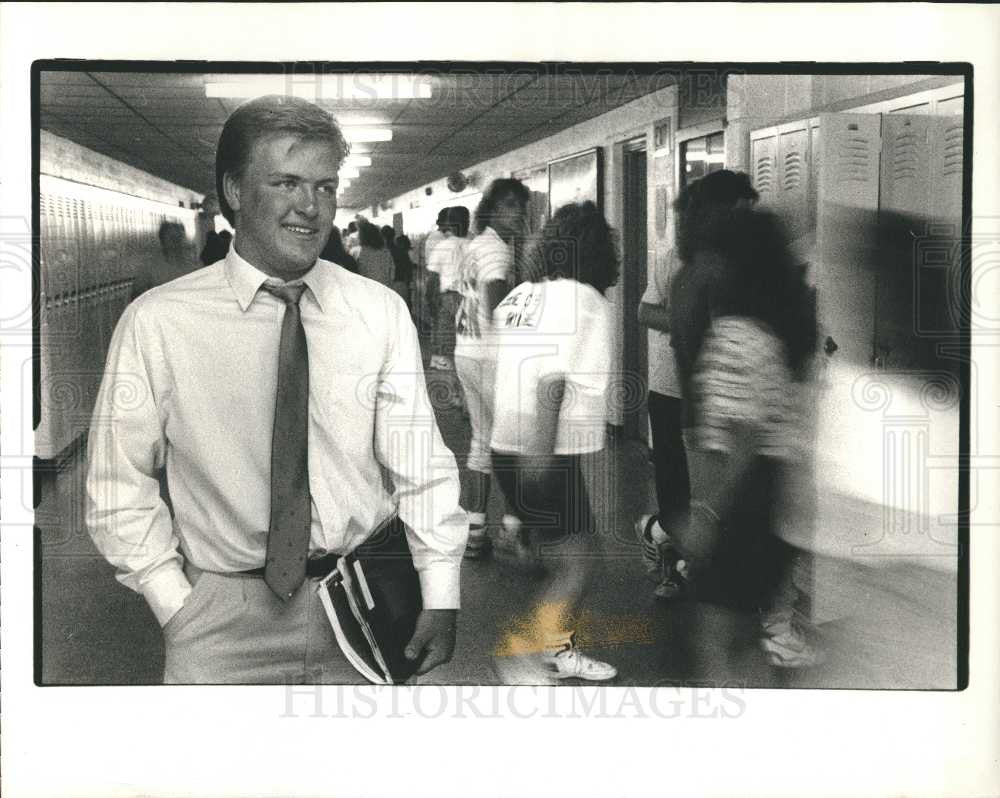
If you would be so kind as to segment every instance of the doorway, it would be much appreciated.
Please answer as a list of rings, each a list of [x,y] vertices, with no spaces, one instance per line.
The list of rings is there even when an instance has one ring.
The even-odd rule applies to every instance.
[[[623,149],[622,279],[623,291],[623,420],[625,437],[632,439],[645,439],[646,424],[645,389],[647,374],[647,337],[638,320],[638,308],[647,283],[647,157],[645,136],[625,143]]]

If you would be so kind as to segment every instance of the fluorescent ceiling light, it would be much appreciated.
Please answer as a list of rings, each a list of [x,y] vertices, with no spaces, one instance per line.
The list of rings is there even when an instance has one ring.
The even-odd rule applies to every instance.
[[[268,94],[291,95],[313,100],[355,100],[359,101],[429,99],[432,95],[430,78],[418,75],[356,74],[313,75],[300,74],[249,76],[231,81],[205,83],[205,97],[247,99]]]
[[[342,167],[338,173],[338,174],[341,179],[346,178],[350,179],[353,178],[358,178],[360,175],[359,171],[355,168],[349,167]]]
[[[343,125],[342,131],[347,141],[351,143],[362,142],[384,142],[391,141],[393,137],[392,129],[386,128],[380,128],[366,127]]]
[[[370,156],[359,154],[350,154],[346,159],[344,163],[345,166],[354,167],[368,167],[372,165],[372,160]]]
[[[347,179],[341,179],[338,184],[338,191],[341,191],[351,185],[351,180]]]

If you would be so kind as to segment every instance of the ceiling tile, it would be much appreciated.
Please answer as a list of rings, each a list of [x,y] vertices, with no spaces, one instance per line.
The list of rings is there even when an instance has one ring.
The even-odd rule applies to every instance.
[[[394,134],[392,142],[354,144],[352,152],[372,154],[373,164],[341,197],[342,206],[363,207],[421,186],[448,173],[551,134],[662,85],[670,78],[650,76],[639,83],[633,75],[585,74],[585,70],[541,65],[504,72],[460,67],[423,71],[435,88],[430,100],[322,102],[344,124],[390,124]],[[177,73],[95,72],[47,70],[40,75],[40,122],[44,128],[196,191],[212,190],[214,151],[223,122],[242,100],[205,98],[203,85],[240,77],[214,73]]]

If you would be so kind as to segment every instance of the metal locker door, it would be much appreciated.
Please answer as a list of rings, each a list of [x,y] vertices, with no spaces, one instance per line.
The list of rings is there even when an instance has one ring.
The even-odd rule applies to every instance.
[[[931,194],[931,212],[936,222],[957,224],[961,224],[963,165],[964,127],[962,115],[933,116],[931,128],[931,162],[933,190]]]
[[[865,369],[873,363],[875,268],[881,139],[881,117],[877,115],[853,114],[823,114],[820,118],[821,136],[819,149],[823,170],[818,193],[817,226],[817,243],[820,264],[816,276],[822,339],[829,335],[838,346],[835,356],[838,362]]]
[[[817,495],[817,535],[825,535],[828,525],[837,528],[844,513],[844,500],[853,508],[857,500],[879,504],[882,500],[881,481],[884,468],[881,446],[880,418],[870,411],[856,392],[871,370],[874,329],[874,266],[881,143],[881,119],[879,115],[852,114],[822,114],[819,123],[820,175],[817,200],[817,257],[814,268],[821,353],[816,395],[815,484],[822,486]]]
[[[791,239],[799,239],[812,231],[814,223],[810,213],[809,202],[810,157],[809,152],[809,121],[805,120],[800,123],[782,125],[777,130],[777,183],[779,192],[778,211],[787,226],[788,233]]]
[[[918,335],[915,325],[919,315],[915,299],[918,292],[917,258],[921,245],[928,240],[933,219],[931,205],[931,146],[930,139],[933,117],[926,115],[908,115],[888,114],[883,117],[875,307],[875,359],[880,369],[909,370],[930,366],[934,359],[934,342]]]
[[[759,195],[759,205],[778,211],[779,196],[777,166],[777,128],[772,127],[751,132],[751,150],[750,154],[751,176],[753,184]]]

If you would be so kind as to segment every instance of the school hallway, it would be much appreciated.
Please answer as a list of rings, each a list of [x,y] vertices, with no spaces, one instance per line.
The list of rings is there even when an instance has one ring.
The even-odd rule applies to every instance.
[[[771,667],[758,645],[756,618],[681,598],[668,601],[653,598],[633,532],[634,519],[652,508],[652,467],[643,443],[617,440],[587,470],[586,476],[600,532],[602,549],[575,635],[582,650],[617,666],[618,678],[605,684],[644,686],[726,686],[760,688],[807,687],[866,689],[947,689],[956,686],[958,575],[935,558],[930,568],[911,558],[852,558],[860,513],[846,509],[824,516],[812,545],[812,569],[799,572],[799,580],[811,595],[811,613],[826,660],[814,668],[793,670]],[[157,624],[142,598],[116,582],[112,568],[96,553],[83,524],[84,467],[79,446],[54,477],[46,479],[37,515],[40,611],[37,672],[42,684],[158,684],[162,675],[163,643]],[[487,685],[500,683],[491,657],[503,628],[528,611],[541,577],[523,570],[502,538],[489,559],[464,562],[458,638],[453,661],[414,681],[418,684]],[[437,410],[442,435],[461,461],[468,447],[468,430],[458,409]],[[444,396],[442,372],[427,371],[431,396]],[[503,512],[498,488],[491,493],[490,520],[498,519]]]

